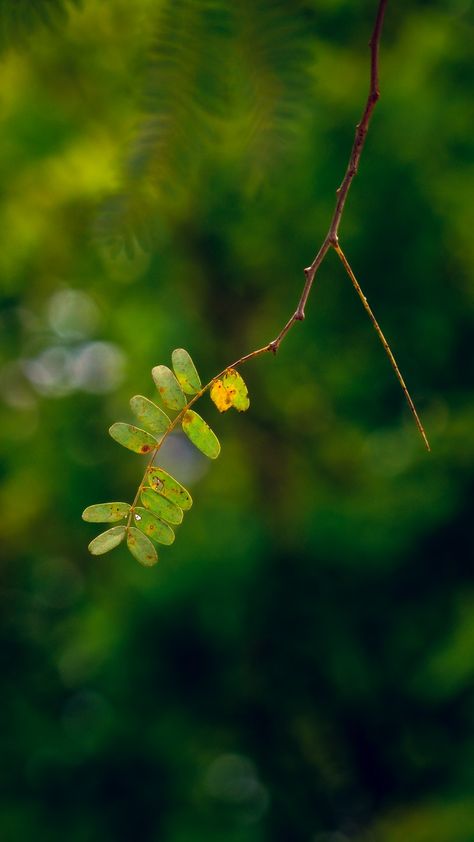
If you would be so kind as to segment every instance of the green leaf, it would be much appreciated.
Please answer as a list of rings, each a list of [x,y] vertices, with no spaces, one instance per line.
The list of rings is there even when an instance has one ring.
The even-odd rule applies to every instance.
[[[172,363],[174,372],[179,383],[183,391],[188,394],[195,394],[201,390],[201,382],[194,364],[188,352],[182,348],[173,350],[172,357]]]
[[[173,372],[167,367],[163,365],[159,365],[152,368],[152,375],[164,405],[168,408],[174,410],[181,410],[186,406],[187,400]]]
[[[162,495],[185,511],[190,509],[192,505],[192,498],[188,491],[175,479],[161,468],[153,466],[148,469],[148,481],[151,487]]]
[[[234,369],[228,369],[221,379],[214,381],[210,391],[210,397],[220,412],[224,412],[233,407],[240,411],[244,411],[248,409],[250,404],[246,385],[240,374]]]
[[[171,423],[170,418],[155,404],[150,400],[140,395],[137,395],[131,398],[130,403],[131,408],[137,419],[149,432],[155,435],[160,436],[166,432]]]
[[[183,519],[183,512],[180,507],[162,495],[151,488],[144,488],[141,493],[141,500],[144,506],[160,518],[172,524],[180,524]]]
[[[151,435],[147,432],[133,425],[127,424],[123,422],[116,422],[109,428],[109,433],[113,439],[123,446],[135,452],[143,454],[148,453],[157,447],[158,441]]]
[[[121,520],[128,515],[130,509],[130,505],[126,503],[116,502],[111,503],[95,504],[86,508],[82,514],[83,521],[92,522],[113,522]]]
[[[248,391],[245,382],[239,372],[234,369],[228,369],[222,379],[223,385],[226,390],[232,394],[232,405],[239,411],[245,411],[249,408],[250,402],[248,396]]]
[[[90,542],[88,549],[94,555],[101,555],[106,553],[114,548],[123,541],[126,533],[126,526],[116,526],[100,534]]]
[[[162,544],[169,545],[173,543],[175,539],[175,534],[169,525],[160,520],[153,514],[146,509],[141,507],[137,507],[134,512],[133,517],[136,526],[155,541]]]
[[[182,426],[183,430],[193,444],[207,456],[213,459],[217,458],[220,452],[220,444],[215,434],[201,416],[192,410],[187,410],[183,417]]]
[[[127,534],[127,546],[134,557],[143,565],[148,567],[152,566],[158,562],[158,556],[155,547],[146,535],[138,529],[134,527],[129,527]]]

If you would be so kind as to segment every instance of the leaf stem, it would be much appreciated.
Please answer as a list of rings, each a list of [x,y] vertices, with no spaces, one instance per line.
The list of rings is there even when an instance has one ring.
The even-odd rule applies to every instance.
[[[147,475],[154,462],[158,452],[169,435],[183,419],[185,414],[194,403],[198,400],[210,389],[214,382],[221,378],[229,368],[234,368],[246,362],[271,350],[270,344],[261,348],[255,350],[243,356],[217,374],[190,399],[186,405],[175,417],[172,421],[159,442],[152,452],[151,458],[148,461],[145,471],[130,508],[127,523],[127,529],[130,527],[134,512],[136,506],[141,492],[145,485]]]

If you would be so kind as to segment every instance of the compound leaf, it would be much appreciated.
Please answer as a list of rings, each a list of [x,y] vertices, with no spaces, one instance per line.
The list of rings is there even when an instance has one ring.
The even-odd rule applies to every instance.
[[[188,352],[183,348],[173,350],[172,357],[172,361],[173,369],[180,386],[185,393],[193,395],[197,393],[201,388],[201,382],[194,364]]]
[[[160,518],[172,524],[180,524],[183,519],[183,510],[176,504],[151,488],[144,488],[141,493],[141,500],[144,506]]]
[[[111,503],[96,504],[88,507],[83,511],[82,516],[83,520],[90,522],[112,522],[119,521],[128,515],[130,508],[130,504],[119,502],[113,502]]]
[[[210,393],[211,398],[220,412],[225,412],[231,407],[235,408],[239,411],[244,411],[248,409],[250,404],[247,388],[245,382],[239,373],[234,369],[228,369],[221,379],[216,380],[212,385]]]
[[[130,406],[138,421],[151,433],[155,435],[160,436],[166,432],[172,422],[167,415],[155,404],[150,400],[140,395],[136,395],[130,399]]]
[[[159,365],[152,368],[152,375],[164,405],[168,408],[174,410],[182,410],[186,405],[186,398],[178,381],[172,371],[167,366]]]
[[[178,506],[185,511],[190,509],[192,505],[192,498],[188,491],[174,478],[161,468],[153,466],[149,468],[147,478],[150,485],[153,489]]]
[[[218,438],[201,416],[192,410],[187,410],[184,415],[182,423],[182,428],[185,433],[193,444],[207,456],[212,459],[217,458],[220,452],[220,444]]]
[[[143,532],[155,541],[162,544],[169,545],[173,543],[175,539],[175,534],[169,525],[160,520],[153,514],[146,509],[141,507],[137,507],[134,512],[133,517],[136,526]]]
[[[158,441],[151,435],[147,432],[133,425],[122,422],[116,422],[109,428],[109,433],[113,439],[123,446],[137,453],[145,454],[155,449],[158,445]]]
[[[146,535],[138,529],[134,527],[130,527],[127,532],[127,544],[128,548],[134,557],[143,565],[149,567],[157,563],[158,557],[155,547]]]
[[[116,526],[100,534],[89,543],[88,550],[94,555],[101,555],[106,553],[114,548],[123,541],[126,533],[126,526]]]

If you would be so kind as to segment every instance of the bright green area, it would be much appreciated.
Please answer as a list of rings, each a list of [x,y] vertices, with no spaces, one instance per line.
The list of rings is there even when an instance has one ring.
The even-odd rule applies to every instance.
[[[190,509],[193,501],[189,492],[173,477],[161,468],[153,467],[148,470],[147,479],[151,487],[173,503],[185,511]]]
[[[101,555],[106,553],[113,549],[121,543],[125,536],[126,530],[126,526],[116,526],[96,536],[89,544],[89,552],[93,555]]]
[[[222,379],[223,387],[230,393],[233,406],[239,411],[247,411],[250,405],[247,387],[243,378],[239,372],[234,369],[231,369],[225,373]]]
[[[168,524],[162,521],[151,512],[142,507],[136,507],[133,517],[136,526],[156,542],[166,545],[172,544],[175,540],[175,536],[174,532]]]
[[[216,459],[219,455],[221,448],[218,438],[201,416],[193,410],[187,410],[183,417],[182,424],[182,428],[184,432],[193,444],[205,455],[212,459]]]
[[[145,454],[155,449],[158,443],[156,439],[146,431],[124,422],[115,422],[109,429],[109,433],[112,438],[124,447],[137,453]]]
[[[152,370],[152,375],[161,398],[165,407],[174,410],[181,410],[186,405],[187,401],[181,387],[172,371],[166,365],[157,365]]]
[[[81,520],[84,508],[102,501],[132,502],[149,458],[133,455],[112,441],[106,431],[117,419],[141,427],[128,403],[135,393],[160,403],[150,372],[183,346],[191,352],[204,384],[246,353],[273,341],[294,311],[311,262],[326,232],[368,87],[368,47],[376,0],[82,0],[6,0],[0,3],[0,225],[0,469],[1,841],[16,842],[472,842],[474,836],[474,576],[473,505],[474,477],[474,267],[473,3],[468,0],[389,1],[381,49],[381,93],[340,229],[341,244],[392,348],[428,432],[433,451],[427,455],[387,359],[336,254],[328,254],[307,303],[305,320],[293,326],[275,356],[269,353],[239,367],[252,399],[248,413],[218,412],[207,395],[192,406],[213,428],[223,447],[219,460],[211,463],[178,428],[166,441],[149,483],[182,509],[192,508],[153,570],[138,565],[122,541],[110,554],[91,556],[86,547],[104,527]],[[144,564],[156,561],[154,542],[134,528],[131,545]],[[114,541],[125,534],[112,523]]]
[[[82,516],[83,520],[90,522],[110,522],[122,520],[123,518],[127,516],[130,510],[130,505],[125,503],[116,502],[112,503],[96,504],[88,507],[83,511]]]
[[[141,493],[141,500],[144,506],[149,509],[160,518],[172,524],[180,524],[183,519],[183,511],[179,506],[173,503],[161,494],[150,488],[144,488]]]
[[[149,538],[139,529],[135,527],[130,527],[127,531],[127,544],[128,548],[132,554],[140,563],[146,567],[152,566],[158,562],[158,556],[155,548]]]
[[[171,423],[169,417],[158,407],[150,400],[140,395],[136,395],[129,400],[131,408],[139,423],[141,424],[155,436],[161,436],[167,430]]]
[[[172,351],[172,363],[174,372],[181,387],[184,392],[191,395],[196,394],[201,388],[201,382],[195,366],[192,359],[189,354],[185,349],[179,348]]]

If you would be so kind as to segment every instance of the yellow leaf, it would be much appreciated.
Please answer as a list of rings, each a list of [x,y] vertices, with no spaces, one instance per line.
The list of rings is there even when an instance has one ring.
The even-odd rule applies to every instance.
[[[229,389],[225,387],[222,380],[217,380],[212,385],[210,393],[210,397],[220,412],[226,412],[233,404],[233,398],[235,394],[235,389]]]

